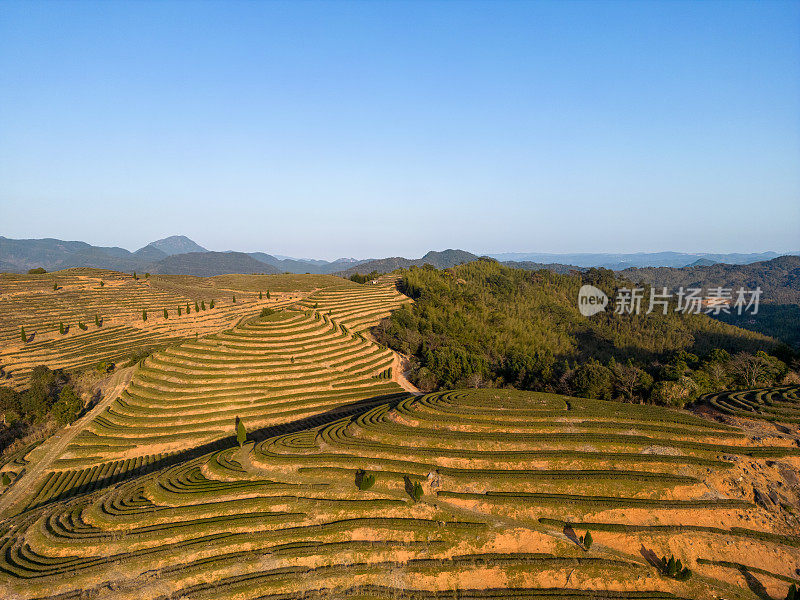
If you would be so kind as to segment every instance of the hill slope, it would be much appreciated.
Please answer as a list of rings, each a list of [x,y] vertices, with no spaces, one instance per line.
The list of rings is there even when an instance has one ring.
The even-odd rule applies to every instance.
[[[191,252],[166,257],[154,264],[152,268],[154,273],[167,274],[176,274],[206,277],[229,274],[249,274],[260,273],[273,274],[282,273],[280,269],[256,260],[247,254],[236,252]]]

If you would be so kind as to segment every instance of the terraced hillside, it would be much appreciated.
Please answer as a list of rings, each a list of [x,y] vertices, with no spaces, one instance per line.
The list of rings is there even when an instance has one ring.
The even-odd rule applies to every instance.
[[[773,422],[800,424],[800,385],[788,385],[778,387],[724,392],[705,396],[702,401],[723,413],[734,416]]]
[[[1,523],[0,595],[36,598],[242,599],[320,597],[397,598],[735,598],[782,597],[800,567],[800,545],[796,519],[786,512],[765,510],[739,482],[744,474],[763,473],[783,464],[797,470],[800,450],[788,437],[757,441],[737,429],[666,409],[521,392],[473,391],[441,393],[362,407],[357,413],[340,419],[331,414],[309,428],[297,422],[284,425],[285,432],[239,447],[234,444],[100,490],[30,509]],[[663,575],[650,563],[663,555],[679,557],[694,573],[684,582]],[[287,314],[275,322],[277,327],[304,321],[305,314]],[[241,330],[255,336],[271,326],[253,321]],[[589,529],[595,542],[586,551],[575,540]]]
[[[70,269],[65,271],[41,275],[22,275],[0,274],[0,362],[4,384],[21,389],[26,385],[31,369],[40,363],[53,368],[81,368],[94,365],[101,361],[114,361],[126,358],[138,348],[159,347],[229,328],[245,315],[257,313],[261,306],[279,306],[299,299],[316,289],[326,286],[344,287],[357,285],[331,276],[225,276],[210,278],[171,276],[133,277],[127,274],[97,269]],[[22,342],[23,327],[28,341]]]

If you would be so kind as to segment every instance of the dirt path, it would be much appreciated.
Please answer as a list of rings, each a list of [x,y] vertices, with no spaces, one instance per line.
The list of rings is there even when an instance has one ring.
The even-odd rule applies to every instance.
[[[422,392],[407,379],[405,375],[405,372],[407,364],[407,359],[403,356],[396,352],[392,351],[394,358],[392,366],[392,379],[402,387],[406,391],[415,395],[422,395]]]
[[[14,514],[12,510],[18,502],[29,497],[39,480],[50,467],[53,461],[61,455],[77,434],[118,397],[130,381],[135,367],[130,367],[117,370],[104,386],[106,391],[96,406],[79,419],[70,425],[63,428],[33,452],[39,455],[31,466],[6,494],[0,497],[0,519],[6,518]]]

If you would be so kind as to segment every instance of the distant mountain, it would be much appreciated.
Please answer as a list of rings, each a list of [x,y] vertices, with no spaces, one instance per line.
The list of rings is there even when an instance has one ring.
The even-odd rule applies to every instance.
[[[561,274],[568,274],[573,271],[586,271],[586,268],[573,265],[569,265],[556,263],[539,263],[527,261],[523,261],[519,262],[515,261],[505,261],[501,263],[514,268],[518,268],[526,270],[535,270],[546,269],[553,272]]]
[[[374,271],[382,273],[390,272],[396,269],[429,264],[437,268],[448,268],[476,260],[478,256],[462,250],[449,249],[440,252],[434,251],[429,252],[419,259],[410,259],[398,257],[370,260],[335,273],[344,277],[348,277],[354,274],[367,274]]]
[[[151,272],[162,274],[176,274],[191,275],[203,277],[228,274],[269,274],[282,273],[280,269],[266,263],[257,260],[248,254],[237,252],[191,252],[167,257],[154,264]]]
[[[207,252],[209,251],[184,235],[175,235],[163,239],[152,242],[140,250],[141,251],[150,247],[158,250],[169,256],[186,253]]]
[[[66,241],[49,238],[41,239],[11,239],[0,236],[0,262],[4,271],[23,272],[36,267],[43,267],[49,271],[82,266],[90,266],[125,271],[133,270],[139,266],[140,262],[130,251],[116,247],[96,247],[80,241]]]
[[[587,268],[594,267],[608,268],[614,270],[622,270],[633,267],[673,267],[678,268],[691,265],[699,260],[708,261],[701,264],[725,263],[730,264],[747,264],[776,258],[780,255],[776,252],[716,254],[702,253],[658,252],[656,253],[631,253],[627,254],[597,253],[556,254],[538,253],[512,253],[490,254],[491,257],[501,261],[531,262],[549,264],[569,264]]]

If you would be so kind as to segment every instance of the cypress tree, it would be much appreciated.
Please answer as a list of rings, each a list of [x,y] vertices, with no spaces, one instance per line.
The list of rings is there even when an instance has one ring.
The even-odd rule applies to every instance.
[[[233,303],[236,303],[236,298],[234,293],[233,298]]]
[[[268,289],[267,292],[267,299],[271,299],[270,291]]]
[[[259,300],[262,300],[263,298],[263,294],[260,290],[259,295]]]
[[[199,312],[200,308],[199,310],[199,306],[196,300],[195,303],[195,307],[194,305],[195,311],[195,312]]]
[[[143,321],[146,321],[147,319],[147,313],[146,309],[143,309],[142,315]]]
[[[64,322],[60,322],[59,327],[60,334],[65,334],[65,327],[63,323]]]
[[[210,302],[210,309],[213,309],[215,305],[215,301],[213,298]]]
[[[27,343],[27,337],[23,326],[22,328],[21,326],[21,336],[23,343]]]
[[[105,283],[102,279],[100,282],[100,286],[101,288],[104,287]]]
[[[138,275],[137,277],[136,271],[133,271],[133,278],[134,280],[138,280]]]
[[[191,313],[190,306],[188,302],[186,305],[186,311],[187,315]]]
[[[589,550],[592,544],[593,540],[590,531],[587,531],[585,535],[583,540],[583,544],[586,550]]]
[[[178,317],[179,316],[181,316],[182,312],[181,314],[182,309],[180,305],[177,308]]]
[[[95,325],[98,327],[102,326],[101,325],[98,314],[96,314],[95,317]]]
[[[237,441],[241,448],[247,439],[247,434],[246,429],[242,421],[236,416],[236,431]]]
[[[204,301],[205,300],[201,301],[201,310],[206,310],[206,306]]]
[[[53,291],[58,290],[58,286],[57,282],[54,282],[53,287]]]
[[[167,319],[168,317],[168,311],[165,307],[163,310],[164,318]]]

